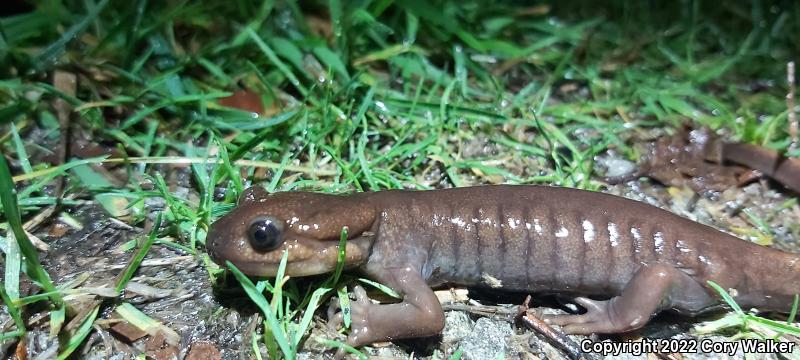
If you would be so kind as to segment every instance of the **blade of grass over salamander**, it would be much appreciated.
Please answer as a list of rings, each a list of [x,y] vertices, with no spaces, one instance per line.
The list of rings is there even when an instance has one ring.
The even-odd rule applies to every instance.
[[[332,289],[328,288],[317,288],[312,294],[309,302],[304,311],[303,316],[295,333],[295,337],[293,340],[294,345],[298,347],[304,337],[305,337],[313,319],[314,314],[319,306],[323,297]]]
[[[343,271],[345,265],[346,253],[346,245],[348,237],[348,233],[349,229],[347,226],[343,226],[340,233],[340,238],[338,246],[337,264],[331,280],[331,286],[337,284]]]
[[[347,282],[339,283],[345,264],[346,254],[346,244],[348,236],[348,227],[344,226],[341,230],[337,258],[337,265],[332,275],[327,279],[323,285],[324,288],[329,289],[336,289],[336,293],[343,316],[343,322],[344,328],[349,328],[351,321],[350,310],[349,312],[350,302],[347,290]]]
[[[741,308],[729,294],[721,286],[714,282],[709,280],[707,283],[710,286],[719,293],[719,294],[723,299],[731,308],[736,313],[741,316],[746,315]]]
[[[392,289],[384,285],[366,278],[358,278],[358,281],[369,285],[374,287],[387,295],[398,299],[402,299],[402,296]]]
[[[288,262],[288,251],[284,251],[275,277],[273,288],[271,289],[272,299],[270,304],[272,309],[275,311],[275,315],[282,325],[281,330],[284,336],[288,337],[285,320],[287,320],[283,302],[283,287],[288,279],[285,275],[285,269]],[[294,344],[290,343],[291,348],[295,351]],[[261,282],[265,283],[268,281],[263,281]]]
[[[257,305],[264,315],[268,328],[284,355],[288,359],[293,359],[295,353],[288,341],[273,310],[262,293],[256,287],[249,278],[245,275],[229,261],[226,261],[226,265],[232,272],[252,301]]]
[[[795,322],[797,313],[798,311],[798,307],[800,307],[800,294],[795,294],[792,307],[789,315],[787,319],[787,323],[790,324]]]
[[[336,289],[336,295],[339,303],[340,311],[342,312],[343,320],[343,328],[346,329],[350,327],[352,320],[351,321],[350,300],[347,285],[348,284],[344,283],[334,289]]]
[[[740,306],[735,301],[721,286],[712,281],[707,281],[708,284],[718,292],[723,299],[734,311],[739,321],[738,323],[729,325],[737,326],[743,329],[744,332],[753,329],[755,323],[776,332],[788,334],[796,336],[800,336],[800,327],[795,326],[785,322],[772,320],[753,315],[748,313],[744,313]],[[797,302],[797,296],[796,296],[792,311],[796,314]]]

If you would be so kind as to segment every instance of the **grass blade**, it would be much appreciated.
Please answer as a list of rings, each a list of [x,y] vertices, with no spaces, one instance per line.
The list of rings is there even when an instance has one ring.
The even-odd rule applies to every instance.
[[[19,299],[19,279],[22,259],[18,245],[13,232],[9,232],[7,238],[3,240],[6,242],[5,257],[5,269],[3,281],[4,289],[9,297],[13,300]]]
[[[91,331],[94,322],[100,309],[100,306],[95,306],[91,313],[85,318],[81,324],[68,339],[64,348],[57,358],[57,360],[63,360],[68,358],[77,348],[81,344]]]
[[[146,315],[130,303],[123,303],[116,307],[115,312],[121,317],[137,328],[147,333],[151,336],[155,336],[159,332],[163,333],[167,342],[172,345],[176,345],[180,343],[180,335],[170,328],[158,321]]]
[[[255,42],[258,47],[266,56],[280,71],[285,76],[286,76],[290,83],[300,91],[303,96],[308,96],[308,91],[286,65],[286,64],[281,61],[274,52],[253,29],[248,27],[245,31],[251,39]]]
[[[20,336],[24,335],[25,331],[25,325],[21,315],[20,309],[16,306],[5,290],[1,285],[0,287],[0,297],[5,305],[9,314],[12,318],[17,328],[18,335]]]
[[[339,341],[331,340],[318,337],[315,337],[314,340],[325,346],[332,348],[337,348],[337,349],[341,348],[345,350],[345,351],[358,357],[360,360],[365,360],[369,358],[364,354],[358,350],[351,346]]]
[[[11,126],[11,131],[12,137],[17,155],[24,173],[31,173],[32,169],[31,165],[29,161],[27,153],[25,149],[24,143],[20,137],[17,129],[14,123],[12,121]]]
[[[251,280],[230,262],[226,261],[227,265],[252,301],[256,304],[265,316],[265,321],[282,351],[284,355],[289,359],[293,359],[294,351],[290,345],[282,328],[273,310],[262,293],[258,290]]]
[[[56,289],[51,280],[49,274],[45,271],[38,258],[38,253],[23,229],[17,203],[16,191],[8,165],[4,157],[0,155],[0,201],[2,202],[4,213],[22,254],[25,258],[26,272],[31,279],[35,281],[47,292],[53,292],[51,298],[55,303],[59,305],[63,304],[60,294],[56,292]]]
[[[91,8],[88,14],[80,21],[76,23],[63,33],[59,39],[40,52],[34,59],[33,63],[40,71],[54,62],[55,58],[63,52],[67,43],[78,37],[78,34],[84,31],[90,23],[94,21],[102,11],[108,4],[110,0],[101,0],[98,4]]]
[[[115,289],[116,293],[121,293],[125,288],[130,280],[133,276],[149,250],[154,243],[161,225],[162,217],[162,213],[158,212],[151,231],[146,240],[133,256],[130,262],[119,276],[116,282]]]
[[[721,286],[711,280],[707,281],[708,285],[712,287],[716,291],[718,292],[723,299],[737,314],[741,316],[746,315],[741,308],[729,294]]]
[[[72,168],[72,173],[77,177],[84,187],[90,190],[100,191],[93,194],[94,199],[107,211],[109,215],[116,218],[125,216],[129,213],[128,209],[129,203],[125,197],[119,196],[112,193],[104,192],[104,190],[111,189],[115,186],[101,173],[92,168],[91,165],[79,165]]]

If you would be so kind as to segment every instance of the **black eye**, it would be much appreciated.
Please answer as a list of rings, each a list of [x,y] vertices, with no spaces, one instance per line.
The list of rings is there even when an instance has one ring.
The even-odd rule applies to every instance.
[[[282,241],[281,237],[282,233],[282,224],[271,218],[259,218],[252,222],[249,228],[248,233],[249,240],[252,246],[255,250],[264,252],[273,250],[281,245]]]

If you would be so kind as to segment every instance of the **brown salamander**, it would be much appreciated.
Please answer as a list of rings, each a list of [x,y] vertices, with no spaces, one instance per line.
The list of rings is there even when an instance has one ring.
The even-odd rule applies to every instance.
[[[721,145],[721,156],[724,161],[738,163],[759,171],[781,183],[791,190],[800,193],[800,159],[786,157],[777,151],[772,149],[751,144],[735,143],[725,143]]]
[[[274,276],[283,251],[288,250],[287,275],[300,276],[329,272],[335,269],[340,232],[343,226],[348,227],[346,266],[403,294],[402,302],[394,304],[372,304],[360,287],[356,289],[357,300],[351,305],[352,327],[347,343],[356,346],[395,339],[433,335],[443,330],[444,312],[430,287],[451,284],[534,292],[561,292],[577,296],[575,301],[587,310],[585,314],[549,316],[546,321],[563,326],[564,332],[578,334],[624,332],[642,327],[655,313],[669,308],[691,316],[720,304],[720,300],[706,284],[709,279],[729,290],[740,305],[764,310],[789,311],[794,295],[800,293],[800,255],[759,246],[644,203],[602,193],[556,187],[521,185],[499,185],[427,191],[396,190],[338,195],[303,192],[269,193],[255,186],[245,191],[237,208],[213,224],[206,239],[210,257],[222,265],[227,259],[248,275]],[[606,296],[609,300],[593,300],[583,296]],[[341,322],[341,314],[330,319],[333,325]]]
[[[687,125],[678,129],[675,134],[659,138],[648,145],[648,149],[637,169],[633,173],[617,176],[607,177],[605,181],[612,184],[617,184],[634,180],[643,176],[649,177],[669,186],[683,187],[687,186],[702,195],[711,197],[718,193],[735,186],[742,185],[742,180],[748,181],[755,178],[752,173],[747,173],[743,167],[730,165],[738,164],[756,170],[782,184],[796,193],[800,193],[800,158],[794,158],[775,150],[758,145],[725,141],[710,129],[704,127],[695,129]]]

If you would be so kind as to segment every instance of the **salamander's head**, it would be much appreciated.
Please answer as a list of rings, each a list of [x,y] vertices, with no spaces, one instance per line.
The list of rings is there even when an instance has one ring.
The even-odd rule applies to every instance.
[[[374,236],[373,227],[376,218],[374,209],[358,197],[349,197],[306,192],[289,192],[269,194],[258,186],[247,189],[241,196],[237,207],[211,225],[206,241],[208,253],[215,262],[226,268],[225,261],[229,261],[246,274],[262,276],[275,276],[283,253],[288,250],[286,274],[290,276],[308,276],[333,271],[337,264],[340,235],[343,227],[348,227],[345,265],[352,267],[363,264],[367,259]]]

